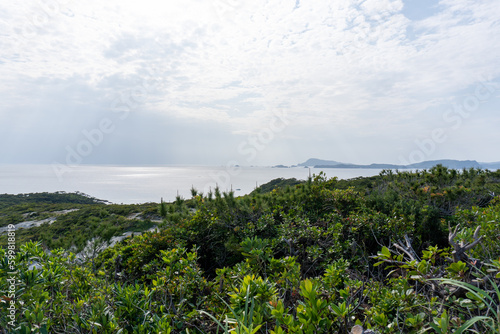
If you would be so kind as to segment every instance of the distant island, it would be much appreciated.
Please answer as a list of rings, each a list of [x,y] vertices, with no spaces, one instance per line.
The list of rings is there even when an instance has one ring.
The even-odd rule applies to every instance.
[[[380,164],[374,163],[367,165],[362,165],[349,163],[345,163],[331,160],[326,160],[311,158],[304,162],[297,165],[302,167],[325,168],[353,168],[376,169],[426,169],[431,168],[439,164],[451,169],[476,168],[497,170],[495,169],[500,169],[500,162],[492,162],[488,163],[478,162],[474,160],[457,160],[447,159],[427,161],[406,165],[386,164]]]

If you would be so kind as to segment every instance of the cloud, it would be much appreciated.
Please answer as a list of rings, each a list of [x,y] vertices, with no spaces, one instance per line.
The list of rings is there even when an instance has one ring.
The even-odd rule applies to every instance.
[[[442,124],[442,110],[451,103],[474,91],[475,83],[486,78],[497,82],[500,75],[500,46],[496,41],[499,31],[500,4],[496,1],[440,1],[436,6],[426,0],[419,6],[410,1],[393,0],[373,1],[344,0],[332,3],[321,1],[258,0],[250,2],[227,0],[204,1],[194,0],[161,2],[152,0],[137,1],[77,2],[56,0],[48,8],[42,1],[32,0],[20,5],[11,0],[0,3],[0,76],[0,93],[4,106],[0,113],[6,135],[18,138],[13,129],[26,134],[17,148],[27,148],[35,125],[7,115],[14,111],[26,119],[36,119],[39,127],[46,128],[58,123],[50,139],[70,142],[86,127],[109,115],[116,116],[117,101],[138,119],[169,119],[189,133],[191,124],[207,124],[207,128],[220,130],[226,139],[220,141],[224,151],[234,153],[238,142],[266,127],[276,112],[284,109],[293,120],[288,130],[279,134],[307,155],[308,147],[299,142],[317,143],[337,161],[335,154],[342,154],[356,163],[364,154],[348,155],[345,149],[331,150],[348,142],[351,149],[361,152],[376,151],[396,163],[391,146],[410,151],[413,140]],[[269,152],[287,151],[282,143],[268,145]],[[204,142],[195,140],[179,144],[186,150]],[[498,109],[498,101],[494,100],[487,107],[490,112]],[[136,131],[146,137],[153,135],[145,128]],[[155,125],[153,134],[161,135],[161,129]],[[263,161],[274,155],[262,153]],[[394,137],[408,145],[395,144]],[[138,154],[137,162],[147,158]],[[105,161],[104,155],[94,160]]]

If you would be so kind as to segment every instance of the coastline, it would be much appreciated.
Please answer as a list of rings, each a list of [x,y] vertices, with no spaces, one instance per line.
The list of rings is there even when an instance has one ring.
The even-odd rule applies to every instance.
[[[138,166],[80,165],[72,168],[61,181],[53,171],[51,165],[0,165],[0,192],[12,194],[62,191],[69,192],[82,192],[96,198],[102,198],[117,204],[137,204],[150,202],[173,201],[178,195],[184,198],[191,198],[191,187],[205,193],[218,186],[223,191],[235,190],[235,196],[241,196],[250,193],[258,186],[277,178],[294,178],[305,181],[310,174],[318,174],[322,171],[329,177],[336,176],[340,179],[347,179],[356,177],[378,175],[380,169],[343,169],[295,167],[289,168],[257,167],[240,167],[235,171],[231,171],[223,166],[154,166],[150,167]]]

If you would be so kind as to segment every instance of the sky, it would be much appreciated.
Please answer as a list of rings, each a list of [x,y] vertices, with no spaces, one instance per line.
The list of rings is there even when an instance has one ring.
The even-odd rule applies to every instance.
[[[362,164],[377,163],[408,163],[440,159],[476,160],[482,162],[500,161],[500,0],[309,0],[171,0],[167,1],[141,0],[74,1],[70,0],[2,0],[0,7],[0,164],[84,164],[143,165],[161,164],[194,165],[291,165],[315,158]]]

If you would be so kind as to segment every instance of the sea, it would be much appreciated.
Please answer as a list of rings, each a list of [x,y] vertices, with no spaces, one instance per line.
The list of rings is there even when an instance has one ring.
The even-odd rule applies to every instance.
[[[258,186],[277,178],[294,178],[305,181],[309,175],[318,175],[321,171],[329,178],[349,179],[361,176],[372,176],[380,173],[381,169],[354,169],[294,167],[286,168],[264,167],[187,166],[125,166],[91,165],[60,166],[54,165],[0,165],[0,194],[21,194],[41,192],[80,192],[96,198],[119,204],[138,204],[150,202],[158,203],[162,200],[168,202],[174,201],[177,195],[185,199],[191,198],[191,189],[195,188],[199,192],[208,193],[218,186],[221,191],[234,191],[235,196],[241,196],[250,193]]]

